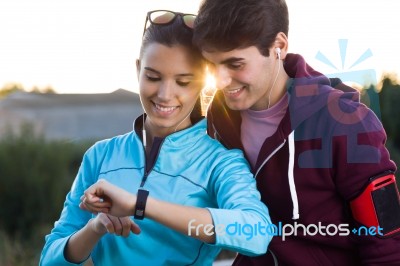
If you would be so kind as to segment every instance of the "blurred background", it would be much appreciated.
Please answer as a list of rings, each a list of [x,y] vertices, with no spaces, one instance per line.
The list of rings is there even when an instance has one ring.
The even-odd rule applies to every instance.
[[[43,0],[0,1],[0,265],[37,265],[45,235],[49,233],[60,214],[65,197],[75,177],[85,150],[98,140],[125,133],[131,130],[134,118],[141,113],[135,65],[147,10],[166,9],[196,14],[200,0],[151,0],[147,1],[109,0],[75,0],[65,1]],[[388,136],[387,146],[394,161],[400,166],[400,105],[396,103],[400,98],[400,45],[398,12],[400,5],[397,1],[315,0],[301,1],[287,0],[290,14],[289,51],[303,55],[312,67],[330,76],[342,78],[347,83],[360,90],[363,102],[374,110],[383,123]],[[210,87],[203,95],[206,101],[211,98]],[[221,257],[231,257],[230,253],[222,253]]]

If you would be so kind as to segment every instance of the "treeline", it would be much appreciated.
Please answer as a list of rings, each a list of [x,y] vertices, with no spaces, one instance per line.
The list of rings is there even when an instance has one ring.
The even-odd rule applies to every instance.
[[[392,74],[393,75],[387,75],[383,77],[379,86],[379,94],[377,94],[378,89],[373,85],[363,89],[361,100],[373,110],[381,120],[387,134],[387,141],[386,146],[390,152],[391,159],[396,162],[397,166],[400,167],[400,105],[398,101],[400,101],[400,85],[396,76]],[[398,172],[396,175],[398,185],[400,185],[400,176]]]
[[[0,265],[37,265],[40,253],[44,243],[44,235],[50,232],[54,222],[59,217],[66,194],[69,190],[80,165],[83,154],[93,142],[86,143],[61,141],[48,141],[40,136],[36,136],[28,125],[23,129],[21,134],[17,136],[10,134],[0,140]],[[379,96],[375,86],[371,86],[363,90],[362,100],[375,111],[382,121],[388,136],[387,146],[390,151],[393,160],[400,166],[400,106],[397,102],[400,98],[400,86],[394,76],[387,76],[382,79]]]
[[[63,141],[47,141],[39,136],[35,136],[31,127],[25,126],[18,137],[10,134],[0,140],[0,265],[37,265],[41,249],[44,243],[44,235],[49,233],[54,223],[58,218],[68,191],[78,170],[84,152],[93,143],[74,143]]]
[[[5,97],[13,93],[18,92],[28,92],[26,91],[37,93],[55,93],[55,91],[51,86],[39,87],[35,86],[28,90],[25,89],[22,84],[18,83],[8,83],[1,87],[0,90],[0,99]]]

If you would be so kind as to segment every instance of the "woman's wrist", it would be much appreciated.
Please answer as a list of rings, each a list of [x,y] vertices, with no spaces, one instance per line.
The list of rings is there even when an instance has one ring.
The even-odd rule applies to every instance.
[[[129,216],[134,216],[135,214],[136,205],[137,201],[137,195],[135,194],[131,194],[130,197],[129,201],[128,199],[129,205]]]

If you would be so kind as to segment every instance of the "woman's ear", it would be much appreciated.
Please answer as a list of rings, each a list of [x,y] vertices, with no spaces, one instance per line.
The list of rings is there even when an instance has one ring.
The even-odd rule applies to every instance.
[[[140,60],[138,59],[137,58],[136,63],[137,77],[139,81],[140,69]]]
[[[275,40],[274,46],[274,50],[275,52],[275,48],[280,48],[280,59],[283,60],[285,59],[288,52],[288,39],[285,33],[281,32],[279,32],[276,37]]]

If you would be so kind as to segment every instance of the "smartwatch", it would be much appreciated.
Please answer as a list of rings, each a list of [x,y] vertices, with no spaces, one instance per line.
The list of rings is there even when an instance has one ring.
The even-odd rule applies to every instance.
[[[134,212],[134,218],[142,221],[145,215],[145,209],[147,200],[149,193],[147,190],[139,188],[137,194],[137,200]]]

